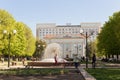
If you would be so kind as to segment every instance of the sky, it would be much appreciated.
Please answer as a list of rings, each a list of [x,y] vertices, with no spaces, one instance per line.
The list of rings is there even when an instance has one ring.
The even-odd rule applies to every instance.
[[[111,16],[112,16],[114,12],[120,11],[120,0],[0,0],[0,9],[3,9],[9,12],[17,21],[22,22],[29,26],[31,29],[35,37],[36,35],[36,24],[41,23],[56,23],[56,25],[65,25],[66,23],[70,23],[76,25],[74,24],[78,25],[83,22],[101,22],[101,24],[104,24],[105,21],[108,21],[110,15]]]

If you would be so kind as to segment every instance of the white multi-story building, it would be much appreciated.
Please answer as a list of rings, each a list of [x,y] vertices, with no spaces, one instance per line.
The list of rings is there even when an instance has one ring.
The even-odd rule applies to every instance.
[[[96,38],[96,36],[99,32],[100,31],[101,23],[81,23],[81,25],[72,25],[69,23],[68,23],[65,25],[57,25],[54,23],[44,23],[42,24],[37,24],[36,27],[37,27],[36,30],[36,35],[37,39],[44,39],[45,36],[50,35],[56,35],[68,33],[71,34],[80,34],[80,29],[83,29],[85,35],[85,32],[88,32],[88,34],[93,31],[94,31],[94,35],[91,37]]]
[[[99,32],[100,32],[101,23],[82,23],[79,25],[72,25],[69,23],[68,23],[65,25],[57,25],[54,23],[43,23],[41,24],[37,24],[36,27],[36,37],[38,40],[41,39],[45,40],[47,43],[47,44],[55,42],[53,43],[57,43],[60,44],[63,49],[62,51],[63,53],[63,57],[65,57],[65,55],[69,55],[71,58],[74,53],[78,53],[79,56],[85,56],[85,49],[84,51],[85,47],[84,49],[86,43],[85,42],[85,37],[84,39],[83,35],[80,34],[80,30],[82,29],[83,30],[84,37],[87,31],[88,36],[89,35],[92,33],[94,34],[88,38],[90,39],[87,40],[94,40]],[[77,46],[72,46],[75,45]]]

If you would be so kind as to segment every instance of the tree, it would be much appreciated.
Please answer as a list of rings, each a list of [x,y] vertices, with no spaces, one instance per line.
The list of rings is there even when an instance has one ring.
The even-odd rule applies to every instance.
[[[28,56],[32,56],[33,55],[35,51],[35,46],[36,48],[35,43],[35,38],[32,33],[31,29],[28,27],[26,27],[28,26],[24,24],[25,28],[25,35],[27,42],[26,48],[25,51],[26,52],[25,55]]]
[[[45,51],[46,46],[46,42],[42,40],[37,40],[36,43],[36,48],[35,52],[33,56],[37,58],[41,58],[43,54],[44,49]]]
[[[3,31],[6,30],[9,32],[11,32],[11,31],[14,27],[15,21],[13,17],[12,18],[11,13],[10,15],[7,11],[3,10],[0,9],[0,54],[3,55],[3,54],[7,55],[8,53],[8,36],[4,36]],[[12,43],[11,42],[11,44],[12,44]]]
[[[24,56],[26,54],[25,49],[26,49],[27,41],[25,34],[25,28],[23,23],[19,22],[17,22],[15,26],[15,28],[17,31],[16,38],[14,39],[14,43],[15,43],[13,48],[14,52],[14,55],[19,56]]]
[[[88,43],[88,45],[89,55],[91,58],[94,53],[96,54],[97,50],[96,43],[98,41],[95,40]]]
[[[35,48],[35,39],[30,28],[25,25],[25,24],[21,22],[17,22],[12,16],[12,15],[7,12],[8,11],[2,10],[0,8],[0,55],[8,55],[8,51],[9,39],[10,41],[10,55],[13,56],[32,56],[34,52]],[[15,29],[17,32],[17,33],[15,36],[12,32],[12,30],[13,30]],[[6,35],[4,34],[3,33],[4,30],[6,30],[10,33],[9,34],[7,33]],[[11,34],[10,36],[8,35]]]
[[[120,30],[119,32],[120,28],[120,12],[115,12],[111,17],[110,15],[109,19],[104,25],[101,32],[98,37],[98,45],[97,43],[98,50],[99,52],[107,56],[112,55],[119,55],[120,53],[119,46],[120,48]]]

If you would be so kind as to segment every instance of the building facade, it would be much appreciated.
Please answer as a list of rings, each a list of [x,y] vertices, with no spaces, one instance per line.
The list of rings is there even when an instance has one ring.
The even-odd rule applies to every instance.
[[[53,43],[57,43],[61,46],[62,58],[65,58],[66,56],[70,56],[68,57],[73,58],[73,54],[78,54],[79,57],[85,56],[84,51],[85,53],[85,49],[83,49],[85,46],[85,38],[84,37],[80,35],[76,35],[64,34],[65,35],[60,35],[49,37],[51,36],[47,37],[49,36],[45,37],[44,36],[44,40],[48,43],[47,44]]]
[[[65,25],[57,25],[54,23],[43,23],[41,24],[37,24],[36,27],[36,37],[39,41],[41,39],[46,41],[48,45],[49,44],[52,43],[56,43],[60,44],[62,48],[62,51],[63,55],[61,56],[65,57],[66,55],[70,55],[68,56],[73,57],[72,55],[77,53],[79,56],[80,57],[85,56],[85,45],[86,45],[85,41],[85,37],[86,31],[89,36],[92,32],[94,34],[88,38],[89,42],[90,40],[94,40],[99,32],[100,32],[101,23],[82,23],[79,25],[72,25],[69,23],[68,23]],[[83,30],[83,34],[81,36],[80,32],[81,28]]]

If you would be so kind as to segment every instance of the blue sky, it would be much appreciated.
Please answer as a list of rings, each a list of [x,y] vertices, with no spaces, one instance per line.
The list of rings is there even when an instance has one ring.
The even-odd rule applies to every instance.
[[[120,0],[0,0],[0,9],[3,9],[9,12],[17,21],[21,21],[25,23],[27,25],[32,29],[34,35],[36,35],[36,24],[39,23],[56,23],[57,25],[61,24],[62,25],[67,24],[65,23],[80,24],[82,22],[102,22],[100,23],[104,24],[104,22],[108,20],[109,16],[111,16],[114,12],[119,11],[120,11]]]

